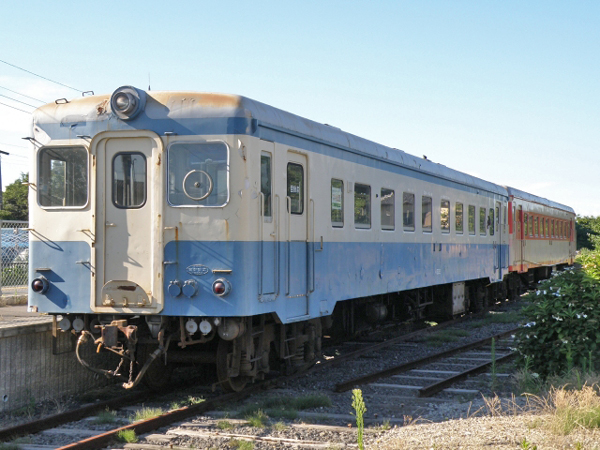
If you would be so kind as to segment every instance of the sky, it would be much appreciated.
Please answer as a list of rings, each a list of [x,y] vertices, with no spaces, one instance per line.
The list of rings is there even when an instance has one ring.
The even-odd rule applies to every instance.
[[[32,0],[12,3],[0,17],[0,104],[0,117],[0,150],[11,153],[2,157],[2,181],[4,187],[29,170],[31,148],[23,138],[31,135],[30,112],[45,102],[81,96],[81,92],[110,93],[123,84],[151,90],[186,90],[239,94],[407,152],[502,185],[509,185],[570,206],[579,214],[600,216],[600,1],[416,1],[204,1],[52,2]],[[14,65],[64,85],[45,80],[10,65]]]

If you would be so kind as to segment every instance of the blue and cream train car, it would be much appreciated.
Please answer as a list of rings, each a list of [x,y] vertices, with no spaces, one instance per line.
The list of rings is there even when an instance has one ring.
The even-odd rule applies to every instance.
[[[46,105],[35,111],[31,138],[36,150],[30,177],[30,310],[61,316],[59,328],[80,333],[77,350],[88,341],[117,353],[131,369],[125,387],[132,387],[145,375],[156,386],[166,381],[162,364],[196,360],[216,364],[219,379],[227,389],[238,390],[278,365],[292,369],[312,361],[319,352],[323,328],[335,326],[351,332],[389,318],[433,312],[455,315],[477,307],[490,298],[518,292],[519,280],[509,245],[512,237],[513,194],[503,187],[240,96],[189,92],[147,92],[125,85],[111,95],[93,96]],[[560,247],[565,253],[552,258],[552,266],[569,262],[573,248]],[[111,376],[117,371],[89,367]]]

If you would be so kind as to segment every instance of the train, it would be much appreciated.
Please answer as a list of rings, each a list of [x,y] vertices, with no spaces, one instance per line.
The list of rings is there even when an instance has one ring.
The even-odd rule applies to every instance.
[[[178,363],[214,366],[218,382],[225,390],[236,391],[274,371],[291,372],[313,363],[319,357],[324,333],[355,334],[386,322],[435,316],[454,316],[480,310],[493,301],[519,296],[528,285],[575,261],[574,209],[514,188],[498,185],[433,162],[241,96],[183,91],[148,91],[124,85],[109,95],[88,95],[71,100],[60,99],[34,111],[30,140],[35,151],[29,179],[30,230],[29,311],[53,315],[57,329],[76,335],[75,356],[90,370],[121,381],[124,388],[132,388],[142,381],[158,390],[169,382],[169,373]],[[90,345],[119,359],[118,369],[93,366],[80,349]]]

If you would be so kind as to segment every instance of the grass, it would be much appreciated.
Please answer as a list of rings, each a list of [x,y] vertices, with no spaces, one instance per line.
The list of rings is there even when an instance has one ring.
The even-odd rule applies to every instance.
[[[235,439],[228,442],[228,446],[231,448],[242,450],[254,450],[254,446],[253,442],[242,440]]]
[[[160,408],[149,408],[145,407],[140,410],[136,411],[134,415],[130,417],[131,422],[135,422],[150,419],[161,415],[165,412]]]
[[[457,342],[460,338],[469,336],[470,332],[465,330],[453,329],[449,329],[445,330],[441,330],[433,334],[427,336],[422,339],[430,346],[436,346],[451,342]]]
[[[226,420],[222,420],[217,423],[217,428],[219,428],[221,430],[225,430],[234,428],[234,425],[230,422]]]
[[[117,437],[120,441],[128,443],[134,443],[138,442],[138,438],[134,430],[128,430],[130,429],[126,430],[121,430],[117,433]]]
[[[20,450],[21,448],[22,447],[18,444],[14,443],[0,443],[0,450]]]
[[[556,434],[563,435],[568,435],[576,428],[580,428],[591,429],[600,428],[600,397],[598,394],[598,386],[583,386],[580,390],[552,389],[551,390],[546,400],[554,410],[549,425],[550,430]]]
[[[237,414],[240,417],[246,418],[255,414],[259,411],[271,418],[280,418],[290,420],[297,419],[299,410],[303,410],[322,407],[328,407],[332,405],[331,400],[328,396],[321,394],[313,394],[299,397],[272,397],[264,399],[258,403],[247,405]]]
[[[260,409],[259,409],[252,414],[247,415],[245,418],[252,427],[259,428],[265,428],[268,418],[267,414]]]
[[[276,423],[272,425],[273,430],[280,432],[286,429],[288,427],[282,422],[276,422]]]
[[[189,406],[204,402],[206,400],[200,397],[195,397],[190,395],[187,399],[173,402],[170,405],[170,410],[174,410],[179,409],[186,406]]]
[[[513,323],[517,323],[522,321],[522,316],[520,311],[514,311],[502,312],[490,311],[481,319],[472,321],[465,324],[468,329],[480,328],[494,324]]]
[[[107,408],[106,410],[99,413],[95,418],[93,422],[93,423],[98,424],[107,424],[114,423],[116,420],[116,412],[112,411]]]

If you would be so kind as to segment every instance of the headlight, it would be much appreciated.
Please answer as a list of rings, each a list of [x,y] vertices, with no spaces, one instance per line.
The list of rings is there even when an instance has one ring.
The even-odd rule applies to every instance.
[[[115,90],[110,99],[111,110],[119,117],[124,120],[129,120],[135,117],[144,109],[146,101],[146,93],[132,86],[123,86]]]

